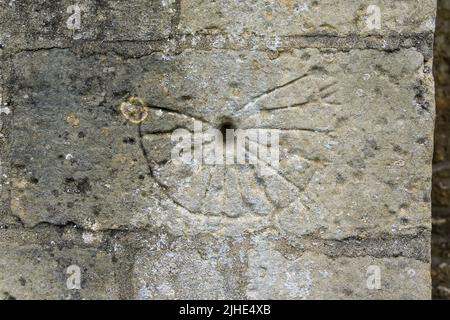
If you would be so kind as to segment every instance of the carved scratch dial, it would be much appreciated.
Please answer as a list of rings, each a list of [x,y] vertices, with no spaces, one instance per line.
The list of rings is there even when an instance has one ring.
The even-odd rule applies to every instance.
[[[10,167],[11,212],[27,226],[49,223],[61,225],[71,222],[88,230],[133,229],[166,229],[173,235],[222,234],[233,236],[264,230],[299,235],[318,233],[334,237],[350,236],[373,223],[380,232],[390,231],[391,225],[414,227],[429,208],[421,199],[429,181],[426,171],[419,169],[429,165],[429,137],[433,111],[421,108],[424,97],[417,101],[417,85],[425,75],[422,54],[413,48],[388,53],[377,50],[289,49],[273,55],[260,48],[234,49],[204,48],[200,43],[198,47],[173,52],[154,51],[146,55],[123,56],[115,52],[82,54],[76,50],[60,49],[29,51],[17,55],[10,61],[12,74],[8,104],[11,110]],[[246,155],[256,163],[211,164],[195,161],[177,162],[171,157],[177,143],[172,140],[174,132],[181,130],[192,133],[196,124],[201,124],[203,130],[273,130],[279,134],[279,164],[269,173],[260,170],[268,160],[260,154]],[[408,224],[397,215],[389,215],[389,224],[385,219],[387,212],[413,213]],[[249,154],[255,151],[250,146],[268,145],[259,139],[248,144]],[[65,73],[60,73],[60,65],[71,66]],[[202,140],[201,146],[207,148],[211,143]]]
[[[260,218],[270,216],[280,210],[287,210],[293,206],[309,211],[319,210],[315,202],[308,194],[308,184],[318,171],[327,165],[326,153],[308,154],[308,140],[323,141],[334,129],[329,116],[330,108],[340,107],[340,103],[337,95],[338,81],[328,76],[315,65],[300,75],[295,75],[285,81],[279,81],[276,85],[258,90],[253,96],[238,100],[248,100],[238,104],[231,104],[225,107],[215,106],[199,113],[189,109],[179,110],[151,106],[151,101],[148,120],[142,123],[140,129],[141,143],[153,177],[175,203],[193,214],[239,218],[250,216]],[[171,136],[175,129],[183,128],[192,133],[195,121],[201,122],[203,130],[222,127],[224,118],[231,119],[233,127],[239,129],[263,129],[276,131],[280,136],[280,158],[279,168],[273,169],[271,174],[261,174],[258,165],[267,165],[266,160],[254,154],[257,164],[206,165],[202,163],[182,163],[171,160],[171,150],[174,146]],[[234,93],[241,89],[234,84]],[[261,141],[250,141],[257,144]],[[215,101],[205,101],[211,103]]]
[[[48,221],[61,224],[70,221],[93,230],[155,226],[165,226],[175,233],[221,232],[236,235],[249,230],[259,230],[282,223],[282,217],[314,217],[325,212],[324,204],[317,200],[318,189],[311,182],[328,168],[333,159],[330,155],[334,140],[339,140],[335,131],[338,118],[345,106],[342,102],[341,83],[333,70],[336,66],[330,59],[334,58],[309,49],[282,54],[276,59],[262,51],[235,52],[230,50],[186,51],[168,58],[160,54],[118,62],[116,57],[81,59],[73,53],[52,51],[43,62],[35,65],[37,71],[53,79],[62,77],[53,67],[55,61],[61,61],[74,66],[74,70],[60,81],[53,81],[58,85],[47,92],[38,90],[46,84],[39,84],[33,90],[40,93],[33,100],[24,98],[15,104],[25,106],[14,113],[14,132],[17,137],[12,148],[16,169],[12,204],[15,214],[31,226]],[[268,159],[260,155],[259,146],[268,147],[260,138],[248,142],[246,157],[256,161],[247,163],[219,164],[174,161],[172,153],[176,144],[172,139],[175,130],[193,132],[196,124],[201,124],[203,132],[213,128],[223,133],[226,129],[275,131],[279,136],[278,163],[269,173],[261,171],[267,164]],[[80,92],[73,97],[62,94],[70,91],[72,85]],[[27,72],[21,71],[23,87],[28,87]],[[103,72],[111,64],[115,65],[115,75]],[[28,115],[34,112],[38,115],[30,123]],[[202,140],[201,146],[206,148],[211,143]],[[22,60],[15,64],[22,71]],[[50,204],[42,199],[52,199]]]

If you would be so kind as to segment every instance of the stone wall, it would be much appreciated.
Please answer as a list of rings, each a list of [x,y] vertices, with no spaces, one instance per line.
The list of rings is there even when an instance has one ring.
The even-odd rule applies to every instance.
[[[0,294],[5,298],[90,299],[198,299],[330,299],[430,299],[430,201],[434,114],[434,90],[432,67],[435,1],[346,0],[266,1],[135,0],[129,1],[27,1],[0,3],[1,83],[2,102],[1,117]],[[267,165],[260,152],[252,157],[258,164],[207,164],[196,161],[181,162],[173,160],[173,133],[178,129],[195,132],[197,126],[208,129],[266,130],[279,137],[279,166],[263,172]]]

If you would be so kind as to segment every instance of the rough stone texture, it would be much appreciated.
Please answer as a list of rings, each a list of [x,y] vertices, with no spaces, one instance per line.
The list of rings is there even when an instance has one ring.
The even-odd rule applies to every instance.
[[[366,30],[365,23],[368,1],[347,1],[340,4],[329,1],[133,1],[87,1],[82,4],[81,30],[73,31],[66,28],[68,1],[21,1],[1,4],[0,25],[2,93],[1,161],[2,165],[0,231],[0,292],[7,298],[84,298],[165,299],[169,298],[304,299],[338,298],[425,299],[430,297],[429,251],[432,138],[434,115],[434,88],[431,70],[435,1],[380,1],[383,22],[381,30]],[[178,128],[193,129],[194,120],[202,123],[205,128],[218,128],[226,117],[239,129],[257,128],[277,130],[280,134],[280,172],[264,177],[253,165],[216,166],[178,165],[171,160],[171,133]],[[119,105],[130,96],[139,96],[149,104],[149,116],[139,125],[128,123],[119,110]],[[67,290],[65,268],[74,264],[82,267],[82,290]],[[381,289],[371,291],[367,286],[367,267],[378,266],[381,271]]]
[[[349,0],[338,2],[331,0],[317,1],[313,0],[299,1],[290,0],[272,1],[225,1],[181,0],[181,11],[179,28],[184,32],[220,31],[232,35],[236,35],[248,32],[258,35],[267,36],[297,36],[301,35],[314,36],[321,34],[342,36],[355,35],[388,35],[393,32],[400,33],[412,33],[433,32],[434,28],[435,5],[434,1],[424,1],[420,4],[416,1],[392,1],[384,0],[375,2],[368,0]],[[368,6],[377,4],[383,12],[383,28],[378,30],[368,29],[366,22],[366,13]],[[240,15],[240,19],[236,19],[236,15]]]
[[[450,57],[449,53],[450,47],[450,3],[447,1],[438,1],[438,11],[435,42],[434,65],[434,71],[436,83],[436,122],[433,179],[433,190],[432,194],[433,212],[433,226],[432,265],[433,287],[433,297],[439,299],[450,299],[450,257],[449,253],[450,241],[450,192],[450,177],[449,172],[450,167],[449,163],[450,155],[449,141],[450,134],[449,130],[450,100]]]
[[[114,267],[111,256],[94,248],[69,248],[57,245],[52,241],[44,245],[37,245],[26,242],[18,245],[14,236],[12,242],[1,246],[0,266],[2,270],[0,281],[2,285],[2,298],[11,299],[19,298],[24,299],[78,299],[82,297],[86,299],[115,299],[119,297],[118,290],[115,284]],[[83,276],[80,290],[67,290],[66,282],[69,275],[64,272],[70,265],[76,265],[80,267]],[[2,241],[6,240],[2,236]]]

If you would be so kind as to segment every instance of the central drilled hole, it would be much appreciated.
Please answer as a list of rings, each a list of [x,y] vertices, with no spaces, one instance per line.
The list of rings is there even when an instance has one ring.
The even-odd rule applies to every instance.
[[[226,145],[227,141],[226,134],[227,130],[235,130],[236,128],[236,126],[232,120],[232,119],[227,118],[223,120],[219,126],[218,130],[219,129],[222,135],[224,145],[225,143]],[[235,141],[231,140],[233,141],[229,141],[227,142],[231,144]]]

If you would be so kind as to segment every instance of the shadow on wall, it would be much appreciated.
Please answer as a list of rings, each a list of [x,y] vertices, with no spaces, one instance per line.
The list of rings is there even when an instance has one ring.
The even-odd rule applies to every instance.
[[[437,14],[434,61],[434,71],[436,86],[436,114],[435,145],[433,171],[432,209],[433,215],[432,258],[433,299],[450,299],[450,253],[449,249],[450,243],[450,1],[446,0],[438,0],[438,10]]]

